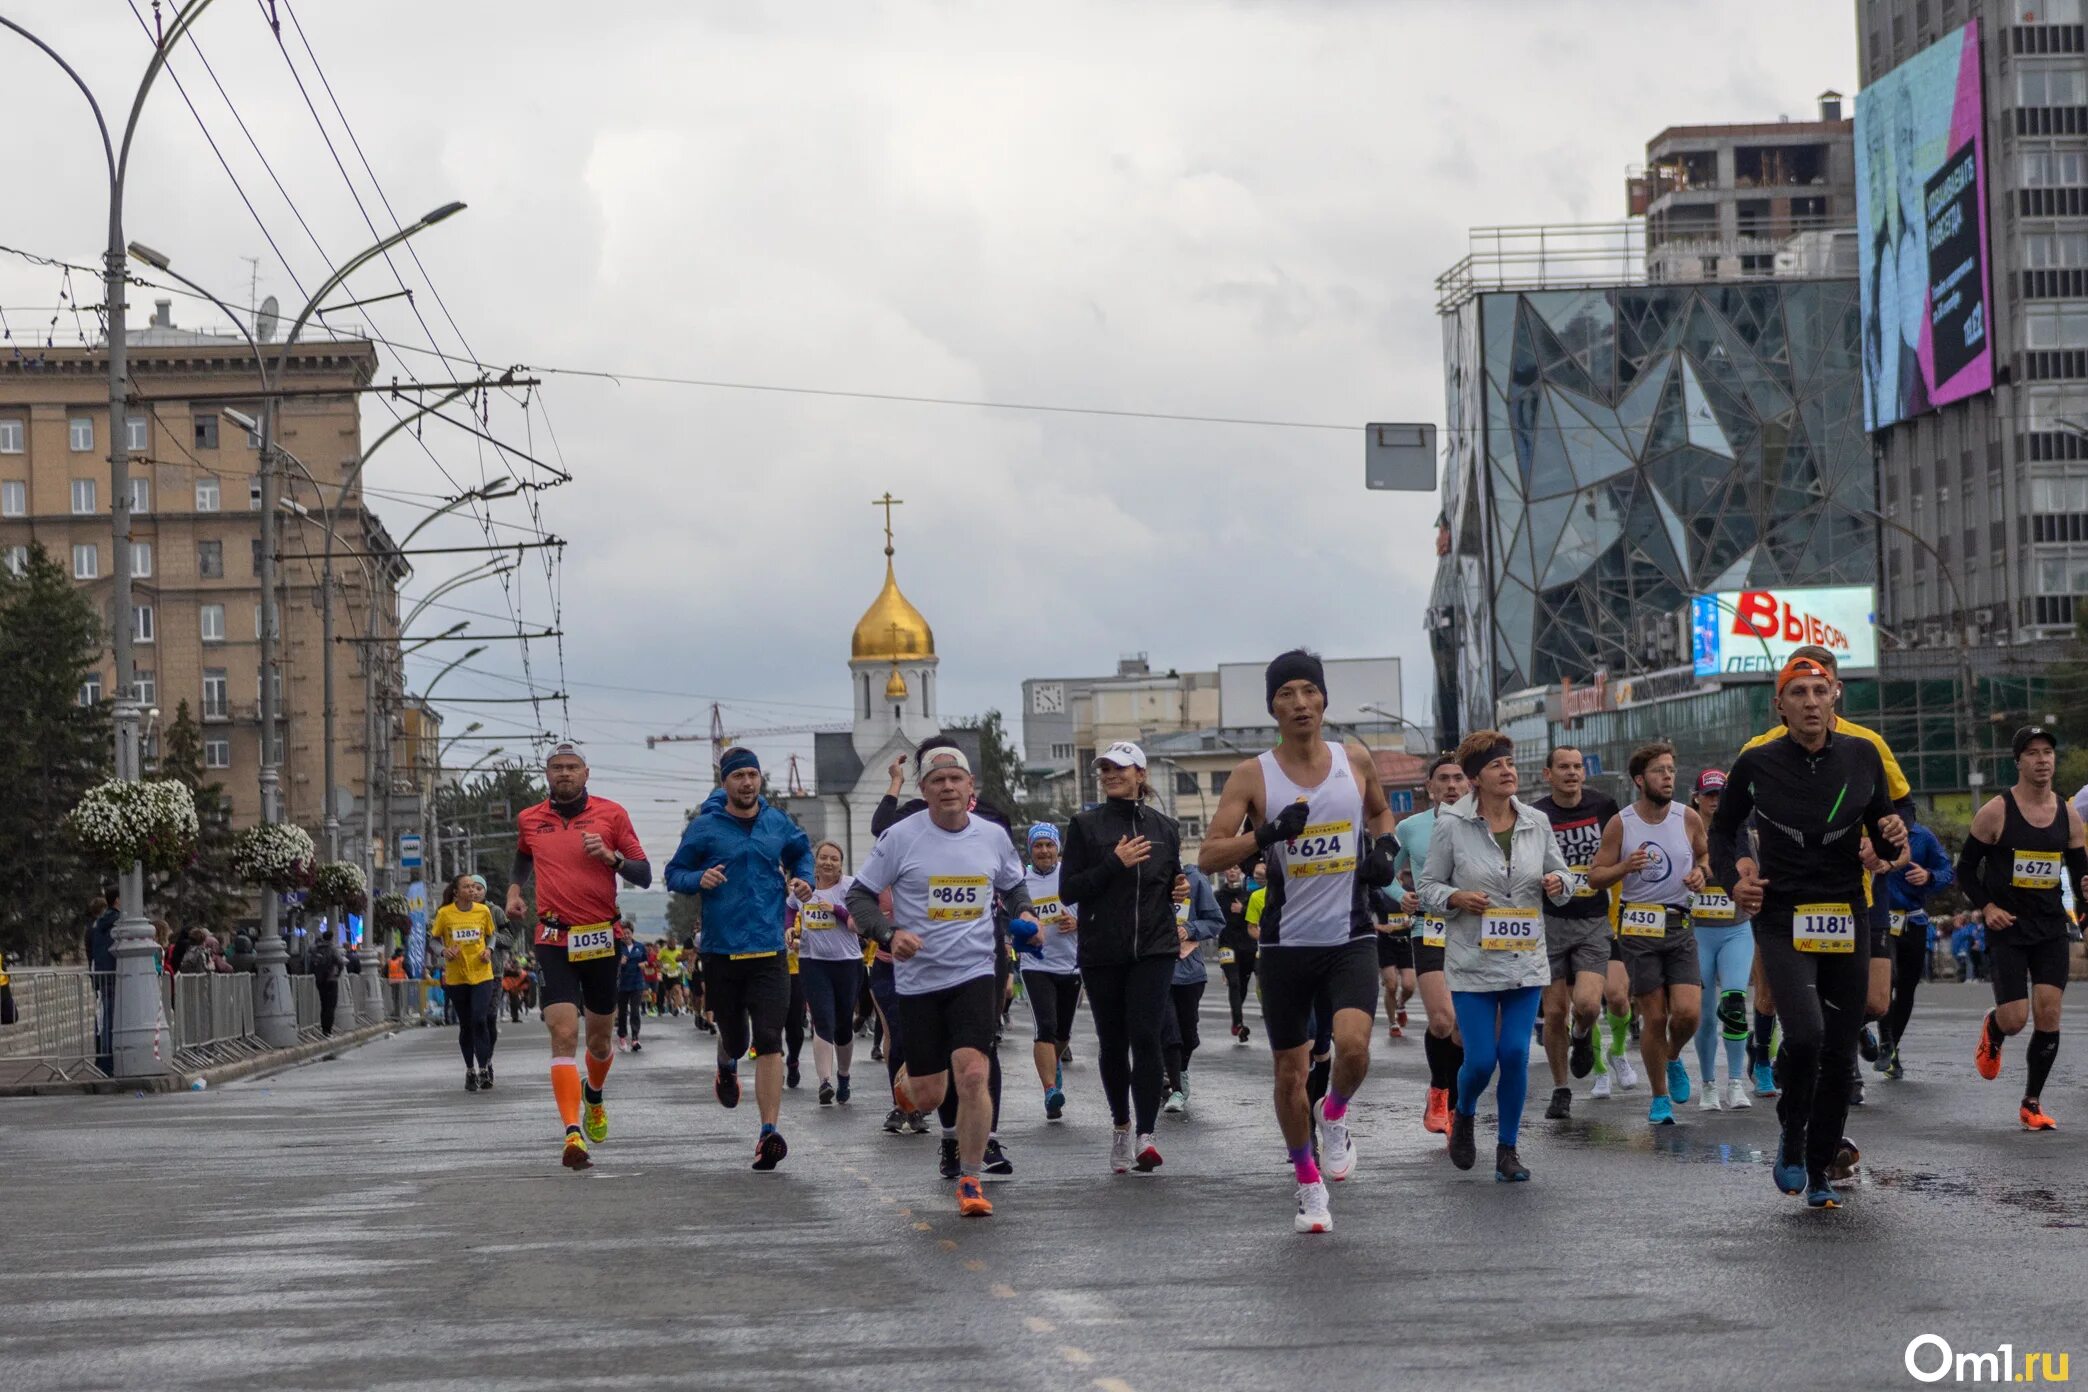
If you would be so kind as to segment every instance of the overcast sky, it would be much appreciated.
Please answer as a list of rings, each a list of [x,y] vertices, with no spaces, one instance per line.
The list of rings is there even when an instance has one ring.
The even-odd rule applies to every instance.
[[[1626,167],[1669,124],[1807,117],[1823,88],[1854,92],[1854,6],[1826,1],[622,5],[289,0],[383,192],[402,219],[461,198],[470,210],[413,243],[449,314],[401,259],[427,328],[402,301],[352,313],[384,338],[494,362],[925,396],[1358,426],[1369,420],[1435,420],[1444,414],[1434,277],[1466,246],[1467,228],[1622,216]],[[547,376],[540,412],[493,407],[492,428],[547,454],[546,418],[577,482],[541,495],[542,524],[572,544],[564,552],[564,686],[602,791],[629,804],[659,859],[707,774],[701,744],[646,751],[646,734],[702,730],[715,695],[737,729],[847,719],[849,632],[881,582],[879,514],[868,505],[888,487],[898,508],[899,572],[936,631],[945,716],[1000,708],[1014,719],[1024,675],[1111,671],[1120,652],[1146,651],[1156,667],[1205,668],[1305,643],[1329,655],[1405,658],[1409,713],[1426,720],[1426,649],[1419,623],[1434,565],[1432,497],[1365,493],[1360,432],[1042,414]],[[288,11],[268,0],[218,0],[195,36],[284,191],[279,191],[192,48],[172,65],[259,217],[257,226],[186,106],[164,78],[148,103],[130,177],[126,231],[239,305],[259,257],[259,290],[294,306],[339,261],[373,240],[259,10],[276,8],[297,70],[381,232],[391,228]],[[88,264],[103,236],[105,185],[84,105],[48,60],[1,34],[0,73],[16,113],[0,242]],[[83,71],[119,123],[150,49],[125,0],[8,7]],[[452,490],[427,453],[389,445],[369,466],[374,505],[397,536]],[[44,329],[60,274],[0,255],[0,300],[18,342]],[[437,696],[517,695],[520,643],[500,643],[443,682]],[[465,486],[499,474],[469,437],[429,428],[433,457]],[[510,631],[509,600],[492,582],[444,600],[474,612],[473,633]],[[533,560],[512,594],[529,626],[548,626],[553,596]],[[427,353],[388,353],[384,372],[435,379],[451,370]],[[410,597],[473,559],[422,557]],[[475,523],[438,523],[416,545],[472,545]],[[532,676],[547,691],[560,682],[554,645],[531,645]],[[528,706],[449,712],[526,730]],[[350,282],[366,296],[399,288],[381,262]],[[416,632],[470,616],[431,608]],[[457,652],[408,664],[419,682]]]

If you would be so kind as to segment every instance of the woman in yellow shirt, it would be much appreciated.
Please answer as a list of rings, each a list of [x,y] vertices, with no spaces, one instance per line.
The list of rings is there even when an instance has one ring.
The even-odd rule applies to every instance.
[[[465,1089],[470,1092],[493,1089],[491,1061],[494,1045],[492,1019],[496,1000],[491,955],[494,925],[490,910],[483,902],[483,891],[473,874],[458,875],[446,897],[454,899],[440,907],[429,933],[442,949],[444,990],[455,1003],[460,1047],[466,1066]]]

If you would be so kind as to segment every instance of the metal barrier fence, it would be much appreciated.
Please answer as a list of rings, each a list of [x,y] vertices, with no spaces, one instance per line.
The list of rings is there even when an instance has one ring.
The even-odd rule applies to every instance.
[[[266,1052],[255,1028],[255,974],[182,973],[161,977],[162,1001],[172,1045],[172,1060],[178,1069],[202,1068],[230,1062]]]
[[[10,973],[10,989],[16,1006],[16,1023],[0,1028],[0,1084],[21,1084],[102,1078],[106,1075],[99,1061],[106,1052],[105,1015],[113,1000],[113,974],[75,971],[14,969]]]
[[[320,1006],[317,982],[308,975],[294,975],[289,977],[296,1028],[301,1041],[320,1038]]]

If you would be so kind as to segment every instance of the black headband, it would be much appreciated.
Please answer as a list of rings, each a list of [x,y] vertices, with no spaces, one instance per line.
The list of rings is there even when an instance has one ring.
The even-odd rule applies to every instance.
[[[1272,715],[1274,698],[1277,692],[1289,682],[1302,679],[1311,682],[1324,697],[1328,694],[1323,664],[1320,658],[1301,649],[1283,653],[1271,662],[1266,669],[1266,704]]]
[[[1495,760],[1505,757],[1513,759],[1514,749],[1512,742],[1503,739],[1482,750],[1468,756],[1459,762],[1468,778],[1476,782],[1481,770]]]

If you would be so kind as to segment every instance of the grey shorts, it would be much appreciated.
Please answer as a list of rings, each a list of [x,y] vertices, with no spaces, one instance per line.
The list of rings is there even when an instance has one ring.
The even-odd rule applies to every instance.
[[[1587,918],[1567,918],[1546,914],[1545,933],[1552,981],[1571,983],[1579,973],[1604,974],[1610,954],[1611,928],[1606,916]]]
[[[1687,926],[1677,927],[1671,924],[1662,939],[1619,937],[1623,960],[1628,972],[1632,997],[1648,995],[1670,986],[1685,985],[1701,987],[1702,983],[1698,951],[1693,929]]]

